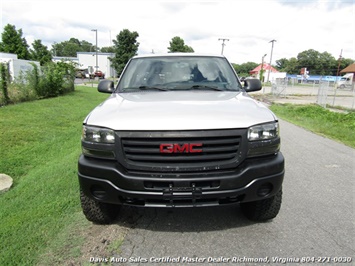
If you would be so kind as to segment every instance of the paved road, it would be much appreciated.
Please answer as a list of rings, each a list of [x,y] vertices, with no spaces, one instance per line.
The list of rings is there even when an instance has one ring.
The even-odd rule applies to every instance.
[[[262,223],[254,223],[249,221],[242,216],[239,206],[232,206],[201,209],[148,209],[122,208],[123,213],[117,224],[131,228],[128,233],[121,248],[121,253],[116,255],[115,260],[134,258],[138,262],[140,258],[142,263],[117,263],[117,265],[146,265],[145,258],[152,265],[149,261],[154,258],[172,262],[180,256],[180,263],[157,263],[153,265],[182,265],[182,257],[192,260],[200,258],[203,263],[190,263],[201,265],[215,265],[220,264],[209,260],[227,260],[221,265],[263,265],[267,263],[245,263],[245,258],[267,258],[268,264],[281,265],[281,261],[273,264],[273,260],[277,257],[287,260],[305,257],[327,260],[336,257],[352,257],[352,262],[345,265],[355,265],[355,222],[354,207],[355,150],[346,146],[314,134],[281,120],[282,151],[286,159],[286,170],[283,203],[280,213],[272,222]],[[339,264],[331,262],[327,265]]]

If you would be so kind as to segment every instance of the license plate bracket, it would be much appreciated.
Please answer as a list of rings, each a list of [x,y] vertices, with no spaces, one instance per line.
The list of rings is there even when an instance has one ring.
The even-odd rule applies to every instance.
[[[175,206],[174,201],[182,200],[186,200],[187,199],[192,201],[193,205],[197,204],[196,203],[196,199],[197,199],[201,198],[202,194],[202,188],[196,187],[195,183],[192,183],[190,187],[174,187],[173,184],[169,184],[169,188],[164,189],[163,192],[164,199],[169,200],[170,205],[173,207]]]

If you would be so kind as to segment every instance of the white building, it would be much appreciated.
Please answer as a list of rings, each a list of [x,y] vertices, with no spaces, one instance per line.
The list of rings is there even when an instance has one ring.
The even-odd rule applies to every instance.
[[[72,62],[76,64],[79,64],[78,59],[77,57],[64,57],[54,56],[52,59],[53,62],[60,62],[62,61],[68,63]]]
[[[105,75],[105,77],[117,77],[116,72],[112,66],[111,62],[108,57],[112,57],[115,55],[112,53],[106,53],[98,52],[97,55],[97,70],[98,70],[102,71]],[[96,71],[96,52],[77,52],[78,66],[78,68],[83,69],[92,69]]]
[[[16,79],[21,78],[21,75],[26,75],[26,72],[31,71],[33,68],[33,64],[37,65],[38,68],[40,68],[40,63],[36,61],[18,59],[18,57],[16,54],[6,53],[1,52],[0,55],[0,63],[6,63],[8,66],[8,71],[12,81]]]
[[[96,71],[95,65],[96,67],[96,52],[77,52],[77,57],[53,57],[53,61],[56,62],[60,61],[69,62],[73,62],[77,65],[77,69],[88,70],[88,73],[94,73],[94,71]],[[97,61],[98,65],[97,70],[98,70],[102,71],[105,75],[106,78],[113,77],[117,77],[116,72],[112,66],[109,57],[113,57],[115,55],[112,53],[106,53],[98,52],[97,55]]]

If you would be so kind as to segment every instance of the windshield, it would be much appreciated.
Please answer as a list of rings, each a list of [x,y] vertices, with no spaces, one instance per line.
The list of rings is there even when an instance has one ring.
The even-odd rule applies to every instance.
[[[242,89],[241,85],[228,61],[224,57],[201,56],[169,56],[163,57],[151,57],[135,58],[131,60],[121,77],[118,87],[119,92],[127,92],[141,90],[161,90],[165,91],[172,90],[207,90],[230,91],[239,91]]]

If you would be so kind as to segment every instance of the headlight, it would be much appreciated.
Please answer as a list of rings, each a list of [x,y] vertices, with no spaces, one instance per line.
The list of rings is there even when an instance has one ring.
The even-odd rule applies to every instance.
[[[249,139],[248,147],[248,157],[252,157],[265,156],[275,154],[279,152],[280,146],[279,130],[279,126],[277,122],[268,123],[254,126],[253,126],[248,129],[248,141]]]
[[[279,129],[278,122],[273,122],[271,123],[263,124],[250,127],[248,130],[248,139],[249,141],[266,140],[275,138],[279,136]]]
[[[82,137],[83,140],[88,142],[103,143],[113,144],[115,142],[115,138],[114,131],[110,129],[104,128],[95,127],[87,126],[83,126]]]

